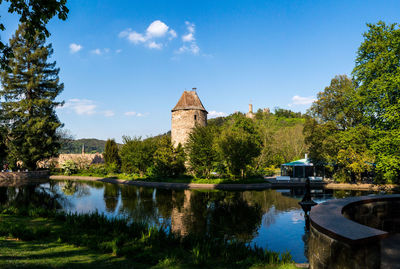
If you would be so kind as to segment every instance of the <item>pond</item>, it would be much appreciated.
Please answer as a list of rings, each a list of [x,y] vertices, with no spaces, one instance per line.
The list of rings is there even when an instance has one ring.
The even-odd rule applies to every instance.
[[[38,204],[50,201],[47,197],[55,197],[60,207],[67,211],[84,213],[97,211],[111,217],[123,217],[161,227],[167,230],[184,235],[190,233],[200,235],[208,234],[212,236],[240,240],[276,251],[290,251],[295,262],[302,263],[307,262],[307,245],[309,233],[306,225],[304,212],[298,204],[304,194],[302,188],[256,191],[170,190],[94,182],[52,181],[41,185],[20,187],[0,187],[0,203],[19,204],[36,202]],[[312,197],[318,203],[331,199],[371,194],[370,192],[352,191],[336,191],[319,189],[312,191]]]

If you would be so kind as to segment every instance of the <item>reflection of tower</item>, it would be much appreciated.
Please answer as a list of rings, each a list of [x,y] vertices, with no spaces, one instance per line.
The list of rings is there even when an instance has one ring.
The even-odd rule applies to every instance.
[[[191,199],[192,193],[189,189],[184,191],[184,196],[183,207],[174,206],[172,210],[171,217],[171,230],[172,232],[180,235],[183,236],[187,235],[189,231],[187,226],[188,222],[191,218],[192,214],[191,209]],[[173,195],[173,204],[176,205],[176,197],[177,196]]]

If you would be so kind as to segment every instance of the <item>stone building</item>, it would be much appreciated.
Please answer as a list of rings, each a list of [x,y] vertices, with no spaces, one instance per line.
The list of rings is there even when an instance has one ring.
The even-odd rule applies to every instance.
[[[255,114],[253,112],[253,105],[251,104],[249,104],[249,110],[247,114],[246,112],[246,117],[249,118],[253,119],[255,116]]]
[[[183,146],[186,142],[192,129],[197,125],[202,126],[207,126],[207,115],[208,113],[204,107],[198,96],[195,88],[191,91],[184,91],[177,104],[172,110],[171,131],[171,138],[172,144],[176,147],[180,142]]]

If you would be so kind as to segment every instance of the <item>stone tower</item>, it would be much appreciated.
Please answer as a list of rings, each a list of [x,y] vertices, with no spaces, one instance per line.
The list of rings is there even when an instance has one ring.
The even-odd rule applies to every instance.
[[[202,126],[207,126],[207,116],[208,112],[206,111],[195,90],[195,88],[191,91],[184,91],[181,97],[176,105],[172,110],[171,131],[171,138],[172,144],[176,147],[180,142],[183,146],[186,142],[192,129],[197,125]]]

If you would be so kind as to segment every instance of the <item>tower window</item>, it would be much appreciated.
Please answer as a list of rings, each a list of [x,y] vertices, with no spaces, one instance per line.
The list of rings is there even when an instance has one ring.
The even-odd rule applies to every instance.
[[[194,119],[196,122],[197,118],[197,115],[194,115]]]

